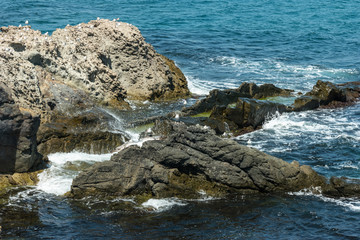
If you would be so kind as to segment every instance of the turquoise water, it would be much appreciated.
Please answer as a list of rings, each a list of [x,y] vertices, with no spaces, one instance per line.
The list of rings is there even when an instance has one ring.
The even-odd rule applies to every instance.
[[[318,79],[339,83],[360,80],[360,1],[321,0],[315,1],[272,0],[224,1],[205,0],[163,1],[81,0],[77,1],[33,0],[0,0],[0,26],[24,24],[26,19],[34,29],[49,33],[68,24],[73,25],[100,17],[109,19],[118,18],[122,21],[136,25],[147,40],[161,53],[174,60],[188,78],[191,91],[200,94],[206,94],[210,89],[236,87],[245,81],[260,83],[269,83],[303,92],[310,90]],[[100,204],[90,204],[86,207],[80,207],[78,203],[35,189],[11,193],[10,204],[0,206],[0,223],[3,227],[3,237],[81,239],[97,238],[152,239],[303,239],[360,239],[360,199],[330,199],[301,192],[280,196],[263,196],[241,199],[182,202],[162,211],[150,212],[141,209],[136,213],[114,210]],[[360,109],[358,104],[350,108],[287,114],[271,119],[261,131],[241,136],[238,141],[282,158],[287,161],[297,160],[302,164],[308,164],[326,176],[345,176],[360,179]],[[155,107],[150,105],[145,111],[151,111]],[[24,217],[16,218],[17,213]]]

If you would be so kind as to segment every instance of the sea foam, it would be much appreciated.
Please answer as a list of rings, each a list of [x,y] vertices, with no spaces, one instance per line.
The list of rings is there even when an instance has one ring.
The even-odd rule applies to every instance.
[[[47,193],[58,195],[62,195],[70,190],[73,178],[77,176],[79,172],[75,170],[71,170],[67,168],[67,164],[77,164],[86,163],[90,165],[96,162],[100,162],[110,160],[112,153],[108,154],[90,154],[78,152],[73,152],[69,153],[55,153],[48,156],[50,163],[50,167],[38,175],[39,179],[39,183],[37,185],[37,189],[43,191]]]

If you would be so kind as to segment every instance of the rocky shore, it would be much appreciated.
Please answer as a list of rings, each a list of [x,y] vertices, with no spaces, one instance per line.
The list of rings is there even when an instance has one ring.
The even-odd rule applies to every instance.
[[[259,86],[250,83],[243,83],[238,89],[222,90],[214,90],[205,98],[187,108],[167,115],[174,120],[169,120],[165,117],[155,117],[143,121],[139,121],[135,124],[154,122],[153,130],[142,133],[143,137],[159,136],[160,140],[145,142],[142,147],[131,146],[114,155],[110,161],[96,164],[75,178],[69,195],[76,198],[81,198],[86,196],[109,197],[134,197],[142,201],[152,197],[161,198],[168,197],[191,198],[198,198],[205,193],[210,196],[217,197],[223,197],[232,194],[264,193],[298,191],[306,188],[318,193],[320,188],[323,195],[331,197],[360,197],[360,186],[358,181],[344,178],[333,177],[329,181],[308,166],[300,166],[298,162],[289,163],[256,150],[241,145],[232,140],[226,138],[228,133],[235,135],[259,129],[268,117],[276,113],[312,110],[319,108],[332,108],[348,106],[353,104],[358,100],[360,91],[358,81],[338,86],[328,82],[318,81],[310,92],[295,98],[293,105],[287,105],[265,100],[270,97],[291,97],[292,91],[278,88],[270,84]]]
[[[113,131],[111,124],[114,117],[109,110],[131,111],[129,100],[169,101],[190,96],[185,77],[173,61],[157,53],[151,45],[145,42],[138,29],[130,24],[100,19],[55,30],[51,36],[34,30],[30,26],[18,27],[11,26],[0,28],[0,137],[1,188],[24,183],[36,183],[36,178],[32,173],[17,182],[14,174],[33,172],[45,167],[46,155],[56,152],[69,152],[75,150],[91,153],[109,153],[130,139],[122,131]],[[147,141],[140,147],[135,145],[124,148],[113,156],[110,161],[97,163],[75,178],[68,196],[79,198],[90,196],[107,197],[136,197],[140,202],[150,198],[178,197],[188,199],[196,198],[205,193],[210,196],[223,197],[234,194],[272,193],[296,191],[306,188],[314,189],[319,186],[325,196],[344,197],[360,196],[360,184],[356,181],[343,178],[326,179],[308,166],[301,166],[296,161],[289,163],[254,149],[243,146],[228,138],[260,129],[265,121],[275,114],[349,106],[359,99],[360,91],[360,82],[355,82],[339,85],[319,80],[310,92],[303,95],[288,89],[281,89],[271,84],[258,85],[244,82],[236,89],[214,90],[191,106],[163,115],[128,123],[132,126],[153,123],[153,127],[142,133],[141,137],[152,137],[157,136],[157,140]],[[293,99],[293,104],[279,103],[280,98]]]

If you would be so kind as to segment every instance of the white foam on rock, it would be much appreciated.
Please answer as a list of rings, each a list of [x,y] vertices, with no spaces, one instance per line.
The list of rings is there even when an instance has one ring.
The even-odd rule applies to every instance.
[[[72,181],[80,172],[67,169],[66,166],[67,163],[84,162],[90,164],[97,162],[105,161],[110,159],[113,153],[107,154],[90,154],[78,152],[72,152],[70,153],[55,153],[48,156],[50,163],[50,167],[38,175],[39,179],[39,183],[37,185],[37,189],[43,191],[47,193],[58,195],[62,195],[69,191],[71,187]]]
[[[150,199],[142,204],[142,207],[153,210],[159,212],[168,210],[175,206],[184,206],[187,204],[182,201],[178,199],[174,198],[166,198],[164,199]]]
[[[360,108],[359,104],[350,108],[330,110],[329,109],[301,112],[284,113],[281,115],[275,115],[264,124],[261,130],[257,131],[237,137],[237,139],[245,142],[248,146],[256,148],[263,151],[272,152],[279,152],[284,151],[288,148],[295,149],[298,142],[304,141],[305,138],[308,144],[314,143],[321,144],[327,144],[332,140],[340,140],[345,142],[348,144],[354,143],[355,145],[359,143],[360,139],[360,123],[356,117],[356,112]],[[274,143],[270,150],[267,145],[267,141],[273,141]]]

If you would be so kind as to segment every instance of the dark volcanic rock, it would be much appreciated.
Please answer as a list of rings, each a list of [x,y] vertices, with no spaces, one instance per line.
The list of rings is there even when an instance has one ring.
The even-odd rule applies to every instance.
[[[236,133],[244,128],[250,127],[253,129],[260,127],[264,123],[266,119],[277,113],[281,113],[286,112],[291,110],[285,105],[267,101],[263,101],[252,99],[243,98],[239,98],[237,101],[235,106],[219,107],[215,107],[212,112],[208,120],[204,123],[210,126],[215,123],[218,127],[214,128],[218,134],[222,132],[221,126],[225,123],[229,126],[229,130],[234,133]]]
[[[282,89],[277,87],[272,84],[265,84],[258,86],[257,85],[252,83],[248,84],[248,83],[243,83],[239,88],[240,93],[244,87],[246,90],[246,86],[249,85],[250,89],[251,89],[250,94],[251,98],[259,99],[271,97],[280,96],[289,96],[293,91],[294,90]]]
[[[350,82],[342,84],[337,85],[346,92],[346,98],[347,102],[353,102],[358,100],[360,96],[360,82],[358,81],[356,82]]]
[[[293,103],[294,111],[301,111],[312,110],[318,108],[320,105],[320,100],[316,98],[309,96],[302,96],[298,98],[296,98],[294,104]]]
[[[323,193],[325,196],[336,197],[351,197],[355,196],[359,197],[360,195],[360,180],[358,179],[349,179],[344,177],[338,178],[333,176],[330,180],[330,184],[323,188]]]
[[[330,82],[324,82],[319,80],[310,92],[306,93],[306,95],[296,99],[293,106],[295,111],[302,111],[311,110],[319,108],[335,108],[348,106],[353,105],[355,101],[359,98],[360,88],[360,82],[352,82],[340,85],[336,85]]]
[[[306,96],[311,96],[316,98],[320,100],[320,105],[326,105],[333,101],[346,102],[346,95],[345,91],[334,84],[330,82],[324,82],[320,80],[318,80],[316,84],[311,91],[306,94]]]
[[[205,112],[212,110],[216,106],[226,106],[229,104],[237,102],[239,97],[244,98],[253,98],[258,99],[277,96],[289,96],[293,90],[281,89],[276,87],[272,84],[264,84],[260,86],[255,85],[257,84],[244,82],[237,89],[217,90],[219,89],[212,90],[206,98],[198,101],[194,105],[189,107],[182,110],[182,115],[185,116],[193,115]]]
[[[199,191],[203,191],[212,196],[224,196],[230,193],[243,193],[296,191],[306,187],[324,185],[326,180],[307,166],[300,166],[296,161],[290,164],[280,159],[271,156],[254,149],[243,146],[232,140],[217,137],[213,131],[199,126],[191,126],[187,128],[185,124],[166,121],[158,124],[154,128],[167,134],[164,139],[145,142],[141,148],[137,146],[130,146],[112,157],[110,161],[96,164],[74,179],[71,190],[71,195],[77,199],[88,195],[113,196],[143,195],[161,197],[168,197],[193,198],[199,196]]]
[[[0,166],[1,164],[0,173],[26,172],[34,169],[43,163],[43,156],[37,152],[36,134],[39,127],[40,121],[39,117],[33,117],[29,114],[22,114],[17,106],[11,97],[10,90],[5,85],[0,83]]]

